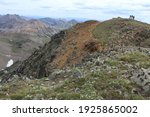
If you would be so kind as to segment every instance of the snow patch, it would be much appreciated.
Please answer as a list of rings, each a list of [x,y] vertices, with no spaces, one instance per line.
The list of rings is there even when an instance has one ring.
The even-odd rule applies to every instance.
[[[9,66],[13,65],[14,61],[11,59],[10,59],[7,64],[6,67],[11,67]]]

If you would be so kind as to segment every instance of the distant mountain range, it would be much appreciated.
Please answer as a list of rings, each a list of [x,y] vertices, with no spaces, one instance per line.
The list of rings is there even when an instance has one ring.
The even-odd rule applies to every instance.
[[[68,21],[64,21],[63,26],[60,22],[63,20],[55,19],[48,18],[52,20],[48,20],[46,24],[44,21],[41,21],[45,19],[44,18],[39,20],[40,19],[28,19],[25,17],[20,16],[15,14],[15,15],[8,14],[6,15],[0,15],[0,69],[5,68],[6,65],[9,60],[12,59],[15,61],[18,60],[23,60],[27,57],[32,53],[33,48],[37,48],[37,47],[42,45],[46,42],[51,40],[51,36],[57,33],[62,30],[69,28],[74,25],[76,24],[74,20]]]
[[[76,23],[77,25],[77,21],[76,20],[72,20],[68,21],[64,19],[60,19],[46,18],[43,18],[39,19],[39,20],[49,25],[50,26],[57,27],[55,28],[62,29],[67,29],[75,25]]]

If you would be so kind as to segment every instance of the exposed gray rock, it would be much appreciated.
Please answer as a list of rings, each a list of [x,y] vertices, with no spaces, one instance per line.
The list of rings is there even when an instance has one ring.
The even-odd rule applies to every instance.
[[[143,88],[145,92],[150,92],[150,69],[143,69],[143,68],[139,70],[134,72],[132,77],[131,78],[134,82],[140,86],[142,86],[142,88]]]
[[[3,86],[1,84],[0,87],[0,91],[1,91]]]
[[[54,80],[56,78],[56,74],[50,74],[48,78],[51,80]]]
[[[43,100],[44,98],[42,97],[45,97],[41,94],[37,94],[34,96],[34,100],[40,100],[38,99]]]
[[[81,78],[82,76],[82,75],[81,71],[77,70],[75,70],[71,73],[73,73],[73,78]]]
[[[150,82],[148,82],[143,88],[146,93],[150,94]]]
[[[58,77],[59,76],[64,76],[65,71],[64,70],[56,69],[49,75],[49,79],[52,80]]]

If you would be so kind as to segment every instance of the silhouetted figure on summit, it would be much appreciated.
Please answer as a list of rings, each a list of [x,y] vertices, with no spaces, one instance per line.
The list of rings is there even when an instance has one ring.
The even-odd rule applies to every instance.
[[[136,16],[130,15],[129,19],[134,20],[136,18],[134,17]]]

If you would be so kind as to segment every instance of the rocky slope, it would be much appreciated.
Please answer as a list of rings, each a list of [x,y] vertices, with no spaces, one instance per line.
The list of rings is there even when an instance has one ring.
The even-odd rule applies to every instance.
[[[9,15],[9,14],[0,17],[0,57],[0,69],[5,68],[7,63],[10,59],[13,59],[14,61],[19,60],[23,60],[28,57],[31,53],[33,49],[33,48],[37,48],[37,47],[42,45],[46,42],[50,40],[51,36],[60,31],[60,29],[57,29],[53,27],[51,27],[42,22],[38,20],[26,20],[21,17],[18,15]]]
[[[66,65],[69,64],[73,64],[77,63],[83,59],[89,52],[100,51],[101,49],[100,45],[99,47],[99,42],[93,38],[92,39],[92,35],[89,32],[99,23],[95,21],[92,21],[88,22],[84,22],[86,23],[76,25],[75,27],[69,30],[63,31],[53,36],[52,35],[52,40],[48,43],[44,45],[41,49],[34,51],[32,55],[30,57],[20,64],[17,70],[13,70],[17,73],[27,75],[28,77],[39,78],[43,77],[48,76],[50,75],[53,69],[58,68],[62,68]],[[92,48],[88,48],[89,45]]]
[[[150,67],[149,69],[150,63],[150,54],[149,56],[150,48],[145,48],[133,47],[129,46],[122,48],[118,47],[108,52],[98,52],[92,53],[88,55],[84,58],[80,64],[75,65],[66,67],[62,69],[54,69],[52,73],[47,77],[43,77],[39,79],[31,79],[26,76],[14,75],[13,78],[9,79],[9,82],[0,85],[0,98],[3,99],[150,99]],[[7,74],[7,71],[4,72]],[[14,68],[17,66],[13,66]]]
[[[22,62],[18,62],[11,67],[6,69],[0,73],[1,79],[1,98],[8,99],[150,99],[150,50],[149,46],[150,36],[150,25],[140,22],[132,20],[124,19],[116,18],[118,19],[113,19],[104,22],[90,21],[84,23],[78,24],[72,28],[68,30],[63,31],[53,36],[51,41],[43,46],[41,49],[35,50],[29,58]],[[15,87],[13,84],[13,83],[18,82]],[[14,86],[15,91],[11,89]],[[9,91],[8,95],[5,94]],[[22,86],[18,85],[22,83]]]

